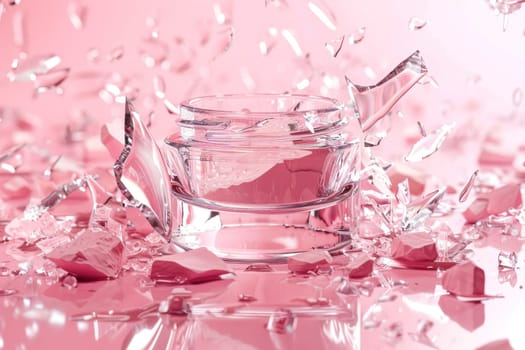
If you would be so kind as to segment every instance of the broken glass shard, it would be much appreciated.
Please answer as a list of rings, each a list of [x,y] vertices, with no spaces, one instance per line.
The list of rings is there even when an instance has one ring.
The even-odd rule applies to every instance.
[[[460,192],[459,197],[459,202],[461,203],[465,201],[468,197],[474,185],[474,183],[476,179],[479,172],[479,170],[476,170],[470,177]]]
[[[426,131],[423,126],[421,122],[419,121],[417,121],[418,128],[422,137],[426,137],[427,135]]]
[[[76,30],[80,30],[84,28],[84,24],[87,12],[87,7],[75,1],[69,4],[67,8],[68,16],[71,23]]]
[[[334,14],[326,5],[321,2],[321,6],[309,0],[308,6],[310,10],[328,29],[336,31],[336,19]]]
[[[36,75],[41,74],[45,74],[49,72],[58,66],[61,62],[60,56],[56,55],[46,55],[42,56],[32,56],[26,57],[16,61],[12,71],[7,74],[9,81],[32,81],[36,79]]]
[[[162,63],[166,58],[168,54],[168,46],[161,41],[155,38],[150,37],[142,41],[139,49],[139,53],[145,66],[149,68],[152,68]]]
[[[124,55],[125,51],[123,46],[117,46],[111,50],[107,56],[107,60],[108,62],[112,62],[120,60]]]
[[[276,45],[277,39],[279,32],[276,27],[269,27],[265,35],[265,38],[259,42],[259,50],[262,55],[268,55],[274,47]]]
[[[409,154],[405,156],[405,160],[409,162],[417,162],[422,160],[430,156],[439,150],[445,140],[450,133],[455,127],[455,122],[448,124],[446,124],[424,137],[414,144]]]
[[[266,329],[271,332],[281,334],[287,334],[291,333],[296,329],[297,325],[297,317],[289,310],[285,309],[281,309],[276,311],[270,316],[266,325]]]
[[[517,264],[517,256],[515,252],[500,251],[498,255],[498,267],[501,269],[515,269]]]
[[[68,289],[73,289],[77,287],[78,286],[78,282],[76,277],[71,275],[66,275],[62,280],[62,286],[63,286]]]
[[[231,24],[232,20],[233,10],[233,1],[231,0],[222,0],[215,2],[213,5],[213,10],[217,23],[221,25],[226,24]]]
[[[519,107],[523,101],[524,95],[523,90],[520,88],[516,88],[513,92],[512,96],[512,100],[513,104],[515,107]]]
[[[416,31],[421,29],[426,26],[427,22],[427,21],[418,17],[411,17],[409,20],[408,26],[411,31]]]
[[[170,240],[172,223],[171,218],[170,180],[163,157],[157,145],[146,127],[142,122],[139,115],[134,111],[130,102],[126,100],[125,107],[125,147],[114,166],[115,177],[119,188],[124,196],[141,210],[155,230],[162,234],[166,239]]]
[[[243,302],[253,302],[257,300],[254,296],[249,295],[241,293],[241,294],[238,295],[238,301]]]
[[[225,53],[230,49],[232,45],[235,32],[233,26],[223,26],[218,30],[217,30],[209,45],[211,46],[212,54],[212,59],[214,60]]]
[[[53,88],[56,88],[62,84],[68,77],[70,72],[70,67],[65,69],[55,70],[50,72],[46,74],[40,74],[36,75],[34,81],[34,85],[35,89],[39,92],[46,91]]]
[[[283,29],[281,32],[282,37],[287,41],[292,50],[296,56],[303,56],[303,51],[299,43],[294,35],[291,31],[287,29]]]
[[[343,36],[337,39],[331,40],[325,43],[325,47],[332,57],[337,57],[343,46],[345,36]]]
[[[272,272],[274,271],[272,267],[268,264],[264,263],[255,263],[250,265],[245,268],[245,271],[260,272]]]
[[[364,39],[366,32],[366,27],[361,27],[349,35],[348,36],[348,42],[350,45],[354,45],[359,43]]]
[[[25,38],[24,33],[24,14],[20,11],[16,11],[18,12],[15,12],[12,19],[13,29],[13,39],[14,43],[18,48],[22,48],[24,45]]]
[[[354,109],[354,116],[359,118],[363,131],[367,131],[373,127],[377,122],[385,117],[399,99],[404,95],[427,73],[427,68],[418,50],[395,67],[388,75],[375,85],[369,86],[356,85],[346,78],[347,87],[350,99],[349,103],[350,107]]]
[[[160,99],[164,99],[165,95],[166,85],[163,77],[159,75],[155,75],[153,79],[153,86],[154,92],[156,97]]]

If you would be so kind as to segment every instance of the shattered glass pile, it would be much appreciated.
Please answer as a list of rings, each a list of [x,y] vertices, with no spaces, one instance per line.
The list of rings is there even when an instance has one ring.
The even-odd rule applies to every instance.
[[[391,18],[373,15],[358,0],[340,4],[318,1],[260,0],[254,8],[234,0],[208,1],[194,8],[184,2],[138,1],[132,6],[122,0],[97,4],[64,0],[49,2],[2,0],[0,4],[0,38],[5,42],[0,60],[0,232],[0,349],[36,349],[53,347],[151,349],[281,349],[304,348],[327,349],[520,349],[525,347],[521,329],[525,318],[524,264],[525,220],[522,185],[525,174],[523,88],[512,70],[525,54],[515,43],[523,44],[521,0],[476,1],[468,4],[419,2],[403,8],[381,3]],[[278,264],[225,262],[204,247],[184,252],[169,242],[174,223],[170,179],[160,140],[178,130],[179,102],[191,96],[211,95],[233,91],[295,93],[329,96],[343,102],[350,117],[358,119],[364,135],[360,179],[359,231],[339,255],[320,249],[305,251]],[[472,20],[460,30],[446,21]],[[467,35],[480,47],[464,47]],[[316,122],[304,116],[307,126]]]

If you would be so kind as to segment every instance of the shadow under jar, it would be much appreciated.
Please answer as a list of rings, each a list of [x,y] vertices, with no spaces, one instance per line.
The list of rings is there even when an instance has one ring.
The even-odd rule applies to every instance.
[[[182,103],[180,117],[176,120],[180,131],[165,139],[168,165],[175,204],[173,242],[184,249],[206,247],[223,259],[251,262],[256,261],[279,261],[291,255],[312,249],[326,249],[336,252],[350,242],[352,234],[356,232],[359,208],[359,175],[361,144],[361,132],[357,120],[336,100],[322,97],[284,94],[245,94],[241,95],[220,95],[194,98]]]

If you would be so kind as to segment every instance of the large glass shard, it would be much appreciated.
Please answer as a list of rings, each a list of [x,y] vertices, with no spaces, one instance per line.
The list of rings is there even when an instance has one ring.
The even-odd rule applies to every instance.
[[[388,75],[375,85],[369,86],[356,85],[346,78],[347,87],[350,97],[350,107],[354,109],[356,116],[359,117],[363,131],[366,131],[373,127],[377,122],[386,116],[398,100],[410,90],[427,72],[427,68],[419,51],[416,51],[391,71]]]
[[[159,148],[146,127],[142,122],[139,115],[134,111],[130,102],[126,99],[125,108],[125,146],[114,166],[115,175],[118,187],[126,198],[134,204],[137,205],[155,230],[170,240],[172,222],[171,217],[170,184],[169,177],[164,160]]]

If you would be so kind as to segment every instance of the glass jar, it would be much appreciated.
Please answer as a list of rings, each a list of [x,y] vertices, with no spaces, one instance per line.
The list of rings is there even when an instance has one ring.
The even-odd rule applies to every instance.
[[[351,241],[352,234],[356,232],[359,208],[359,176],[362,139],[358,121],[338,101],[323,97],[287,94],[242,94],[238,95],[220,95],[194,98],[182,103],[180,117],[177,121],[180,130],[165,139],[168,166],[175,205],[173,211],[175,228],[172,241],[185,250],[205,246],[223,259],[242,261],[277,261],[299,252],[315,249],[339,250]]]

